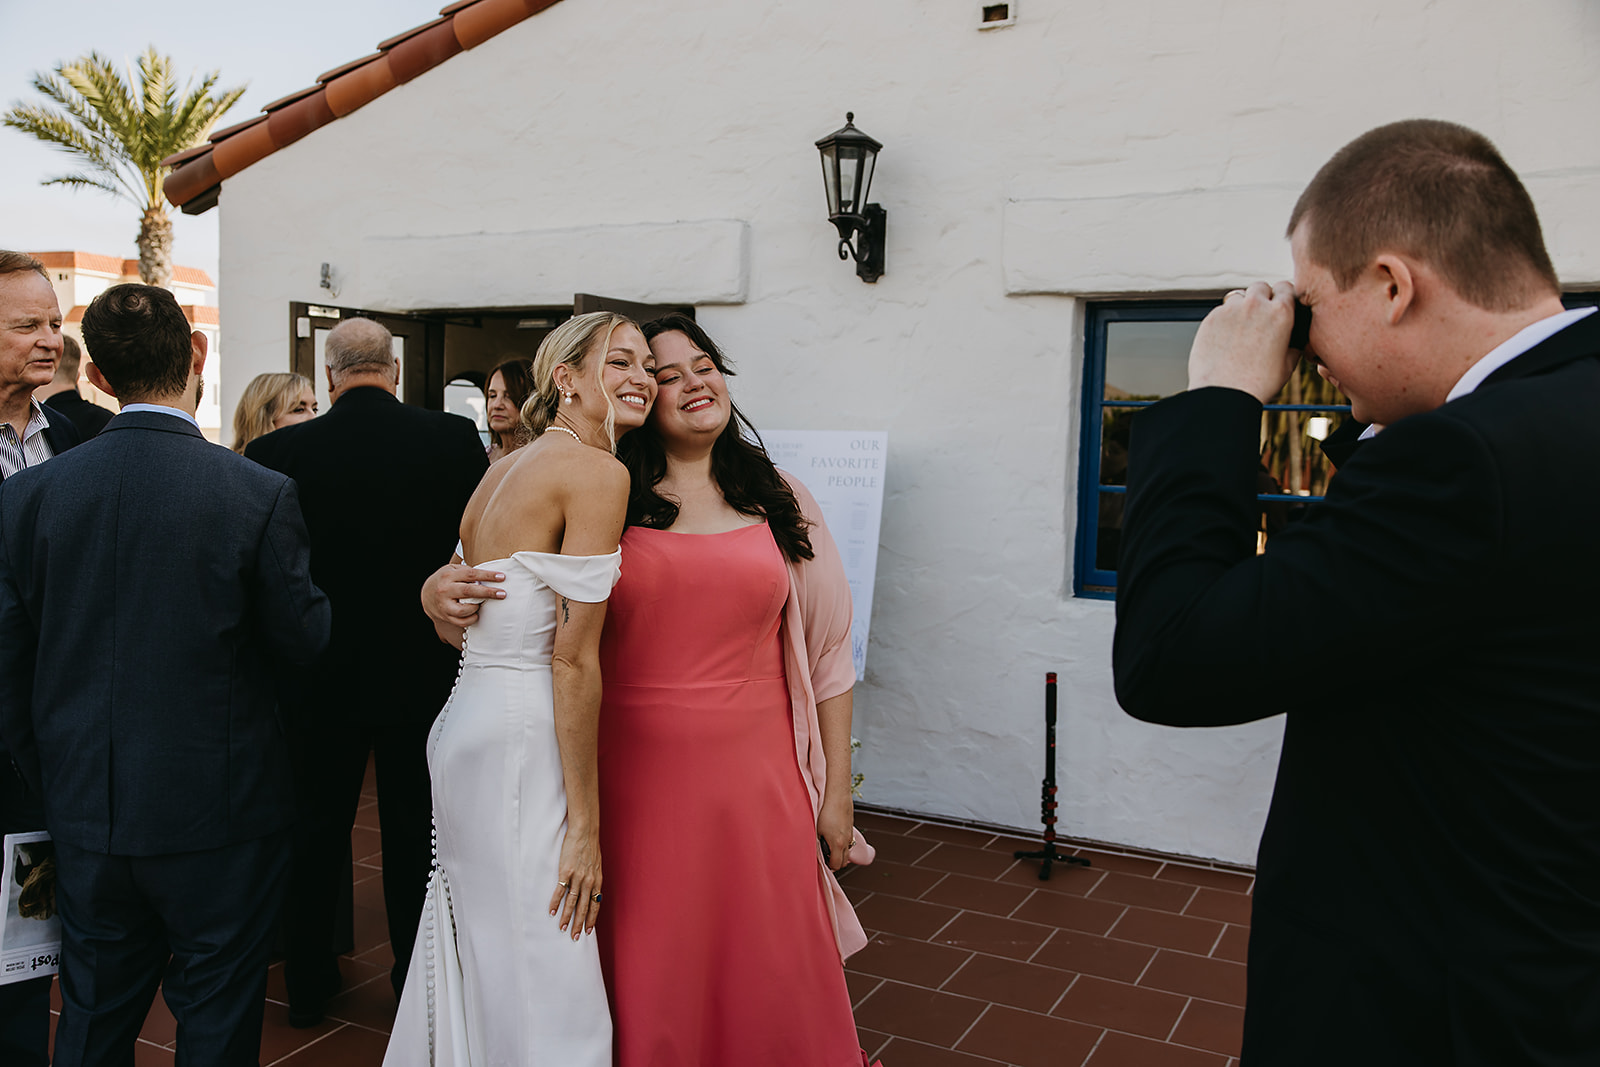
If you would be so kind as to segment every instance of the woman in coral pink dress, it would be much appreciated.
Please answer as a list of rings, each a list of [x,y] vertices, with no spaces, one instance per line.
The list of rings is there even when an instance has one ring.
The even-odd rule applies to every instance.
[[[606,903],[596,930],[615,1023],[616,1064],[627,1067],[862,1067],[841,959],[866,943],[861,927],[832,874],[847,861],[869,862],[871,849],[854,833],[850,765],[852,662],[850,592],[837,551],[807,490],[779,473],[761,448],[746,441],[727,391],[721,354],[693,320],[671,315],[645,327],[656,362],[658,397],[652,417],[620,450],[633,478],[623,576],[613,593],[601,650],[604,685],[599,750]]]
[[[605,902],[595,931],[614,1024],[614,1062],[621,1067],[863,1067],[841,960],[866,944],[865,934],[832,873],[846,862],[869,863],[873,852],[854,831],[849,749],[853,669],[850,595],[839,554],[808,491],[776,470],[764,451],[743,441],[717,348],[690,318],[670,315],[645,326],[656,363],[657,397],[650,421],[621,442],[632,484],[621,579],[612,591],[600,653],[604,689],[599,735],[600,840],[605,862]],[[444,628],[476,623],[477,607],[458,599],[501,596],[491,571],[447,565],[424,588],[424,608]]]

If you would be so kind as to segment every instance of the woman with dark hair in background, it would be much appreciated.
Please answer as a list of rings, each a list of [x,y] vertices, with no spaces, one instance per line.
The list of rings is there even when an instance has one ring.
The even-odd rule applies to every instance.
[[[490,437],[488,457],[491,464],[525,444],[533,438],[522,422],[521,410],[530,395],[534,392],[533,362],[525,358],[512,358],[504,361],[494,368],[485,384],[484,392]]]
[[[668,315],[645,325],[656,361],[657,401],[650,419],[618,449],[630,472],[626,576],[614,592],[601,651],[605,686],[600,739],[602,850],[607,857],[608,905],[597,930],[615,1021],[619,1067],[734,1067],[862,1067],[841,959],[867,940],[831,870],[872,857],[853,829],[850,758],[852,660],[850,592],[839,555],[810,493],[777,469],[728,395],[725,359],[707,334],[686,315]]]

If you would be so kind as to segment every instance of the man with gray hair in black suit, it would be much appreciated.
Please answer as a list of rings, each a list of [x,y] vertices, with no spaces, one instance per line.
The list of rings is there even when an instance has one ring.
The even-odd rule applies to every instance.
[[[292,1026],[315,1026],[340,982],[334,919],[368,756],[375,760],[383,858],[382,875],[388,928],[396,962],[390,978],[398,998],[416,934],[430,868],[431,791],[426,760],[426,736],[456,677],[457,653],[439,641],[417,598],[424,579],[453,554],[462,512],[488,465],[475,425],[464,418],[403,403],[398,399],[399,367],[389,330],[371,319],[351,317],[334,328],[326,337],[325,367],[332,405],[317,418],[267,434],[248,445],[246,456],[297,481],[311,539],[312,578],[327,592],[336,610],[332,640],[298,705],[295,747],[300,810],[295,835],[295,859],[285,923],[287,938],[285,976]]]

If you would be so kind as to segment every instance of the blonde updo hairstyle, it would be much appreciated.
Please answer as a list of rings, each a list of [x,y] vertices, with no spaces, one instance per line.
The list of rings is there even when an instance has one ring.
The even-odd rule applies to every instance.
[[[521,409],[521,418],[536,438],[544,433],[558,414],[562,398],[554,380],[555,368],[564,364],[573,368],[575,373],[583,373],[586,357],[594,350],[602,355],[588,369],[588,376],[600,385],[610,338],[617,327],[625,325],[639,328],[631,318],[615,313],[602,311],[576,316],[565,321],[543,339],[534,357],[532,369],[533,389]],[[615,453],[615,409],[609,394],[601,388],[607,407],[604,429]]]
[[[313,388],[311,380],[296,373],[263,373],[255,377],[246,387],[236,407],[234,415],[234,443],[231,450],[242,454],[249,443],[273,430],[275,420],[295,403],[304,389]]]

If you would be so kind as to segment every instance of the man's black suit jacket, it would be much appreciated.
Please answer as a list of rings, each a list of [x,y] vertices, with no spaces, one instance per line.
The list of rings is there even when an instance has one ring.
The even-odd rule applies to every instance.
[[[0,735],[0,834],[42,829],[44,825],[42,802],[36,793],[28,788],[11,754]],[[74,423],[63,413],[41,404],[47,423],[44,436],[55,456],[81,443],[81,436]],[[0,483],[4,483],[4,475],[0,472]]]
[[[87,441],[97,435],[114,418],[115,413],[82,397],[75,388],[56,393],[42,402],[42,406],[52,409],[68,417],[76,428],[81,439]]]
[[[1600,314],[1571,325],[1502,368],[1469,396],[1397,422],[1354,453],[1332,482],[1325,501],[1254,556],[1260,403],[1240,391],[1212,388],[1178,395],[1150,408],[1133,422],[1114,649],[1117,698],[1137,718],[1176,725],[1217,726],[1288,713],[1276,786],[1260,848],[1250,946],[1243,1067],[1391,1064],[1486,1067],[1600,1063],[1600,570],[1594,563],[1600,528]]]
[[[474,425],[462,417],[406,405],[381,388],[360,387],[343,392],[325,415],[257,438],[244,455],[297,481],[312,545],[312,572],[317,585],[328,593],[335,610],[332,640],[315,677],[311,705],[358,717],[433,716],[441,708],[455,675],[458,653],[439,641],[418,600],[423,580],[453,555],[464,507],[488,466],[485,452]]]
[[[275,697],[284,665],[309,662],[325,646],[330,622],[328,601],[309,581],[309,549],[293,482],[206,441],[195,427],[174,415],[122,413],[95,439],[0,485],[0,730],[30,783],[42,789],[48,828],[55,838],[90,851],[123,855],[155,855],[215,848],[285,829],[294,812],[287,744]]]

